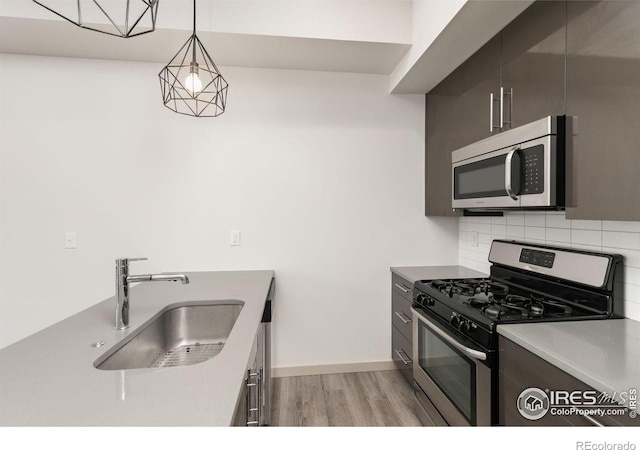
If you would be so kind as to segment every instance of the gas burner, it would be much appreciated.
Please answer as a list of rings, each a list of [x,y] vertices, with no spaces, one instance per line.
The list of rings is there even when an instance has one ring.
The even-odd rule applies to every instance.
[[[435,280],[431,282],[431,286],[436,289],[440,292],[445,294],[452,298],[454,294],[467,295],[473,295],[474,291],[473,282],[476,280]]]
[[[493,281],[489,279],[478,280],[473,286],[475,293],[479,294],[483,293],[488,295],[491,294],[505,294],[509,292],[509,288],[507,285]]]
[[[509,287],[505,284],[494,281],[490,279],[479,279],[445,280],[435,280],[430,282],[430,286],[440,292],[447,295],[451,298],[456,294],[465,297],[471,297],[479,299],[484,302],[491,301],[494,295],[507,295],[509,291]]]
[[[529,312],[526,308],[520,307],[514,305],[500,304],[494,303],[482,308],[482,313],[486,316],[496,320],[505,319],[511,319],[518,318],[525,319],[529,317]]]
[[[488,305],[497,303],[494,298],[493,294],[480,293],[469,299],[467,303],[468,306],[474,308],[482,308]]]
[[[533,316],[539,317],[543,316],[544,312],[544,306],[542,303],[536,302],[532,302],[529,308],[530,311]]]
[[[482,314],[495,320],[506,319],[515,319],[519,318],[526,319],[532,317],[559,317],[572,315],[573,309],[569,306],[558,301],[546,299],[542,297],[538,297],[533,294],[529,297],[513,294],[508,294],[503,297],[498,296],[488,295],[482,293],[476,295],[467,302],[467,305],[472,308],[480,309]]]
[[[495,298],[493,293],[489,292],[490,293],[480,292],[475,295],[471,298],[470,302],[474,301],[482,303],[487,303],[487,302],[491,303],[495,302]]]

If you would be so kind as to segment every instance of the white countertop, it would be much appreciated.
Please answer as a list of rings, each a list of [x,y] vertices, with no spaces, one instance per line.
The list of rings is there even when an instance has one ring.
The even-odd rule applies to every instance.
[[[489,275],[465,267],[455,265],[457,266],[413,266],[391,267],[392,272],[413,283],[419,280],[432,279],[477,278],[487,277]]]
[[[265,271],[211,272],[187,273],[191,282],[186,285],[164,282],[142,283],[132,289],[130,300],[131,328],[122,332],[113,330],[115,301],[112,297],[0,351],[0,426],[226,426],[231,424],[240,393],[251,350],[261,319],[273,272]],[[221,353],[209,360],[196,365],[157,369],[97,370],[92,363],[116,343],[169,304],[199,300],[241,300],[244,306]],[[90,345],[101,340],[107,341],[103,347],[95,348]]]
[[[500,334],[516,343],[595,389],[606,393],[625,392],[632,388],[640,388],[640,322],[626,319],[575,321],[523,324],[500,325],[496,328]]]

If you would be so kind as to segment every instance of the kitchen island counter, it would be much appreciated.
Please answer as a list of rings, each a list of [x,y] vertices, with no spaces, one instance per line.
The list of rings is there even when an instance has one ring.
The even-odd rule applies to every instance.
[[[18,342],[0,350],[0,426],[231,426],[240,396],[247,366],[273,276],[273,270],[259,271],[209,272],[185,272],[190,278],[190,284],[168,283],[142,283],[131,290],[130,308],[131,328],[121,331],[114,330],[115,298],[110,298]],[[122,370],[98,370],[92,365],[98,358],[169,304],[191,301],[212,301],[234,300],[243,302],[243,308],[222,351],[213,358],[195,365],[165,368]],[[106,343],[97,348],[92,345],[101,341]]]

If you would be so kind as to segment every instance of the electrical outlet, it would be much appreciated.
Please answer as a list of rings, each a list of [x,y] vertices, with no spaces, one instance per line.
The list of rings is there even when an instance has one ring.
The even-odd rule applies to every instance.
[[[469,239],[472,247],[478,247],[478,232],[476,231],[470,231],[469,234]]]
[[[231,230],[233,231],[230,231],[230,238],[229,244],[232,246],[240,246],[241,244],[241,238],[240,231],[235,230]]]
[[[77,237],[76,232],[66,232],[65,235],[65,249],[76,249],[77,247]]]

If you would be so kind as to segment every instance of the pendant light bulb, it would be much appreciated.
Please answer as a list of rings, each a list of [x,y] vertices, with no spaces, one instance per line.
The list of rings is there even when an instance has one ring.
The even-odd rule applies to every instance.
[[[184,83],[185,87],[191,96],[195,97],[202,89],[202,83],[199,76],[199,71],[198,64],[192,61],[190,68],[190,73],[186,78]]]

